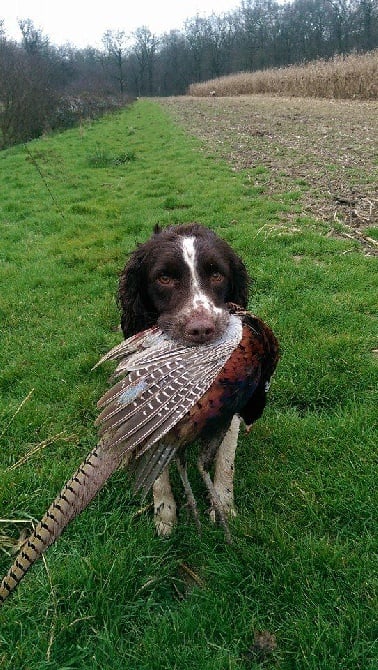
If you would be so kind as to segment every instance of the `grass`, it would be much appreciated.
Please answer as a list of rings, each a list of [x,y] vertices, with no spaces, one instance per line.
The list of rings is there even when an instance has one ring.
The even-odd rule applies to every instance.
[[[92,124],[1,152],[1,291],[0,535],[18,540],[20,521],[39,518],[95,441],[96,401],[107,386],[107,371],[90,369],[102,353],[120,340],[115,300],[117,277],[128,253],[149,235],[154,225],[198,220],[214,228],[242,254],[255,281],[250,307],[273,326],[282,344],[282,360],[273,383],[268,410],[251,435],[242,437],[237,460],[236,495],[239,514],[232,524],[233,546],[225,546],[222,531],[205,520],[206,501],[202,498],[203,533],[200,537],[182,509],[180,526],[169,541],[155,538],[149,511],[140,512],[140,500],[132,498],[124,471],[117,472],[101,493],[32,570],[0,612],[0,664],[3,670],[192,669],[371,670],[377,667],[376,592],[376,360],[374,353],[376,259],[364,256],[357,242],[327,238],[323,225],[299,214],[291,196],[278,201],[246,186],[245,176],[200,150],[200,143],[184,134],[154,102],[140,101],[133,107]],[[257,631],[270,631],[278,645],[265,659],[253,645]],[[89,158],[131,155],[134,159],[95,167]],[[3,541],[0,568],[5,573],[11,561]],[[196,495],[201,498],[201,482],[192,474]],[[294,211],[298,225],[291,225]]]
[[[336,56],[328,60],[319,59],[302,65],[295,65],[252,72],[242,72],[221,77],[200,83],[191,84],[188,91],[191,96],[229,96],[251,94],[272,94],[284,96],[295,96],[338,99],[378,100],[378,49],[364,54],[353,54],[346,56]]]

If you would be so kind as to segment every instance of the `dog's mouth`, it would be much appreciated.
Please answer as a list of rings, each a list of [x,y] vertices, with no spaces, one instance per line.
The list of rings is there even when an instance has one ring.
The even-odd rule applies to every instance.
[[[215,312],[199,309],[189,313],[183,311],[175,316],[169,315],[162,315],[158,320],[158,326],[173,339],[187,345],[209,344],[215,341],[221,337],[228,325],[230,316],[229,312],[223,309],[219,309]]]

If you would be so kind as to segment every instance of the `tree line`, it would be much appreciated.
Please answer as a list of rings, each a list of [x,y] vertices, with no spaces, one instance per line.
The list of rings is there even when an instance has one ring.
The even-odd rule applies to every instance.
[[[0,144],[4,146],[36,137],[47,129],[68,127],[89,116],[95,116],[124,104],[131,97],[184,94],[190,84],[241,71],[252,71],[310,61],[319,58],[327,59],[337,54],[369,51],[378,47],[378,0],[295,0],[282,4],[272,0],[242,0],[241,5],[232,12],[204,17],[198,15],[187,20],[182,30],[173,30],[158,37],[145,25],[130,35],[125,30],[105,31],[100,49],[91,47],[79,49],[69,45],[55,46],[50,43],[49,38],[28,19],[18,21],[21,37],[19,43],[9,39],[0,17]]]

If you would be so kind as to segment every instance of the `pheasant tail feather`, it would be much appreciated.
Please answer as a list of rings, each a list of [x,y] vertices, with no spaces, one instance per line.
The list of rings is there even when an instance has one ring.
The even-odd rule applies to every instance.
[[[102,442],[90,453],[79,467],[71,479],[66,483],[61,492],[54,501],[23,546],[10,569],[0,585],[0,606],[17,586],[31,566],[60,535],[69,522],[85,509],[120,463],[121,456],[110,449],[102,448]]]

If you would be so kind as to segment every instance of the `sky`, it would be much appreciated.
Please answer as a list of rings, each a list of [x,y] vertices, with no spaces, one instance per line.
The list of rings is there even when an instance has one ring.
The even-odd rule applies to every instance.
[[[102,0],[96,2],[88,0],[19,0],[1,0],[0,9],[0,20],[4,19],[4,27],[8,37],[20,41],[21,34],[18,27],[18,19],[31,19],[35,27],[42,29],[43,34],[49,37],[51,44],[59,45],[70,43],[78,48],[89,46],[100,47],[103,34],[108,30],[123,30],[127,33],[131,33],[138,27],[145,25],[154,33],[158,35],[170,30],[182,28],[185,20],[196,15],[207,16],[213,12],[218,15],[232,10],[241,5],[241,0]]]

